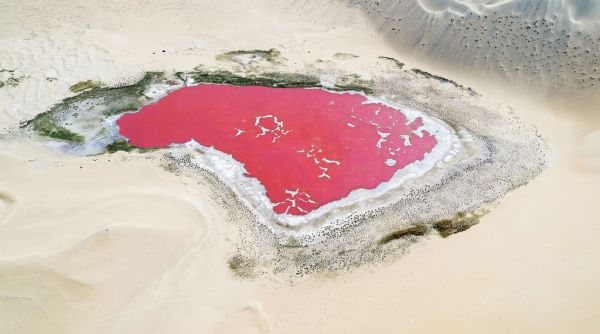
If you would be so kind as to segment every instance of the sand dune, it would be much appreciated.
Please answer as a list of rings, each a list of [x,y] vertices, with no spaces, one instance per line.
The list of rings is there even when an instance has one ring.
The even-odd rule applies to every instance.
[[[0,4],[0,12],[7,13],[0,24],[0,70],[0,124],[0,333],[363,333],[367,332],[470,333],[598,333],[600,286],[597,279],[600,260],[597,199],[600,185],[598,105],[591,102],[598,84],[582,75],[597,67],[597,8],[594,1],[424,1],[381,2],[381,6],[324,1],[147,1],[143,7],[129,2],[107,1],[103,2],[59,0],[45,3],[12,1]],[[334,60],[344,71],[365,75],[375,66],[386,66],[390,74],[399,65],[378,56],[395,57],[407,68],[416,67],[444,75],[478,92],[495,103],[509,104],[521,119],[535,124],[552,150],[549,169],[528,185],[512,193],[475,227],[449,238],[427,237],[395,261],[329,277],[310,277],[290,283],[269,272],[251,281],[234,276],[227,261],[239,251],[235,246],[247,236],[235,216],[223,210],[223,194],[196,179],[166,172],[152,155],[129,153],[83,157],[66,156],[28,139],[9,135],[23,122],[71,94],[68,87],[84,79],[116,84],[125,77],[135,81],[147,70],[189,69],[214,60],[214,53],[242,49],[281,48],[293,70],[307,65],[332,77],[326,70]],[[513,83],[564,94],[565,104],[550,103]],[[491,30],[480,40],[465,27]],[[555,26],[533,27],[534,20],[545,18]],[[409,93],[429,94],[426,84]],[[512,25],[506,15],[520,15]]]
[[[535,17],[541,14],[547,16],[565,16],[572,22],[593,20],[600,15],[600,7],[596,2],[588,0],[562,0],[540,1],[500,0],[486,0],[480,1],[468,0],[464,1],[452,0],[416,0],[417,3],[425,10],[431,13],[453,12],[463,15],[469,15],[471,12],[479,15],[484,14],[490,14],[497,10],[506,11],[511,10],[520,14],[519,15]]]
[[[412,0],[408,1],[342,1],[348,5],[361,8],[374,25],[387,37],[388,41],[407,57],[424,60],[443,73],[456,77],[465,75],[482,78],[491,76],[501,80],[507,80],[521,89],[525,88],[553,96],[585,98],[596,102],[600,97],[600,75],[599,68],[600,50],[598,42],[600,37],[600,5],[593,1],[542,0],[530,1],[466,1],[444,0]],[[323,16],[335,14],[327,12]]]

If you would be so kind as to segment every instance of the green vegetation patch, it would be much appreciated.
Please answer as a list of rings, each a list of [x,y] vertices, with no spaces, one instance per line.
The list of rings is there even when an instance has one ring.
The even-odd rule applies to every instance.
[[[73,85],[69,88],[71,92],[76,93],[91,89],[96,88],[100,86],[100,83],[92,80],[88,80],[86,81],[82,81],[77,83]]]
[[[333,57],[339,59],[347,59],[358,58],[359,56],[354,54],[348,53],[338,52],[334,54]]]
[[[255,273],[254,273],[256,265],[256,261],[248,257],[239,254],[232,257],[228,260],[228,265],[231,271],[239,277],[246,278],[253,277]]]
[[[130,111],[135,111],[147,104],[151,101],[144,95],[145,90],[153,83],[158,82],[164,78],[164,72],[147,72],[141,80],[133,84],[124,86],[99,89],[85,92],[80,95],[84,98],[97,97],[102,98],[105,109],[102,113],[107,116],[111,116],[121,114]]]
[[[233,61],[235,56],[243,56],[248,55],[258,57],[266,60],[270,62],[274,62],[281,56],[281,52],[273,48],[267,50],[241,50],[231,51],[220,54],[216,56],[216,60],[221,61]]]
[[[65,128],[58,125],[50,113],[40,114],[40,117],[36,117],[32,122],[33,128],[34,131],[43,136],[55,139],[72,143],[80,143],[84,141],[84,137]]]
[[[65,141],[72,143],[80,143],[84,141],[83,136],[61,126],[57,123],[57,115],[68,111],[81,103],[93,103],[97,101],[101,104],[97,107],[102,108],[102,114],[105,116],[117,115],[129,111],[133,111],[150,102],[143,94],[149,85],[162,79],[165,75],[161,72],[147,72],[143,78],[134,84],[116,87],[109,87],[103,88],[97,87],[90,89],[81,87],[90,87],[86,82],[78,87],[83,89],[79,94],[65,99],[51,107],[49,111],[38,115],[34,118],[21,124],[21,128],[30,126],[39,135],[54,139]]]
[[[273,73],[262,75],[255,75],[245,76],[237,75],[227,71],[219,71],[211,72],[199,71],[197,72],[191,72],[190,75],[196,82],[205,83],[228,84],[240,86],[262,86],[284,88],[318,87],[321,87],[320,82],[317,77],[295,74],[289,74]]]
[[[394,240],[411,236],[421,236],[425,235],[428,231],[427,227],[423,225],[413,225],[406,228],[395,231],[383,237],[379,242],[380,245],[386,244]]]
[[[205,71],[197,71],[188,73],[180,72],[176,74],[183,80],[186,74],[193,78],[195,82],[204,83],[229,84],[240,86],[262,86],[280,88],[325,88],[334,91],[360,91],[366,94],[372,94],[373,90],[367,86],[370,82],[359,78],[358,76],[349,76],[342,78],[340,84],[337,84],[333,87],[323,87],[318,77],[300,74],[290,73],[267,73],[260,75],[254,75],[242,76],[226,71],[215,71],[211,72]]]

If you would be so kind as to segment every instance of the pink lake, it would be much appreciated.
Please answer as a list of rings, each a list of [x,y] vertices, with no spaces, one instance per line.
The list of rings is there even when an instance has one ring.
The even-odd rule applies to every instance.
[[[121,135],[129,139],[130,144],[140,147],[165,147],[194,140],[203,146],[212,147],[231,156],[245,167],[247,177],[256,178],[264,187],[276,214],[304,215],[326,204],[345,198],[352,191],[358,189],[374,189],[383,182],[389,181],[397,171],[414,162],[420,160],[437,145],[436,138],[423,128],[423,119],[418,117],[410,121],[402,111],[381,103],[370,103],[364,95],[353,93],[336,93],[322,89],[202,84],[197,86],[180,88],[155,103],[145,106],[135,113],[125,114],[116,121]]]

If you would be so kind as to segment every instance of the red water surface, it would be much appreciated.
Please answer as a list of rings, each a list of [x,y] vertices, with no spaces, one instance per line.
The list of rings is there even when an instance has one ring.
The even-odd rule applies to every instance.
[[[366,97],[359,94],[330,92],[322,89],[286,88],[203,84],[180,89],[135,113],[125,114],[117,121],[120,132],[133,145],[140,147],[166,147],[175,143],[186,143],[193,139],[200,144],[232,155],[234,159],[243,164],[247,172],[246,176],[255,178],[266,188],[266,195],[272,203],[274,212],[295,215],[304,215],[326,204],[344,198],[354,189],[372,189],[391,178],[396,171],[415,161],[420,160],[437,144],[435,137],[421,128],[424,122],[420,117],[410,122],[401,111],[379,103],[366,103]]]

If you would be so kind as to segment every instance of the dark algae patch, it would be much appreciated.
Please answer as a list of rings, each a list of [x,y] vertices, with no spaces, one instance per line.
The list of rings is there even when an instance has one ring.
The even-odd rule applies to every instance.
[[[359,91],[369,95],[373,94],[374,90],[370,88],[375,84],[372,81],[363,79],[358,75],[354,74],[349,75],[345,75],[338,79],[338,81],[334,87],[328,89],[336,91]]]
[[[106,151],[111,154],[120,151],[128,152],[135,151],[139,153],[144,153],[155,150],[157,149],[153,148],[143,148],[139,147],[129,144],[126,140],[122,139],[120,139],[110,144],[106,147]]]
[[[457,87],[463,87],[454,81],[440,76],[438,76],[430,73],[413,67],[412,71],[417,74],[422,76],[442,82],[446,83],[450,83]]]
[[[378,58],[390,61],[394,63],[399,69],[403,69],[403,68],[405,64],[394,58],[390,57],[383,56],[379,56]]]
[[[412,236],[421,236],[425,235],[428,231],[427,227],[423,225],[414,225],[393,232],[383,237],[378,243],[382,245],[401,238]]]
[[[5,73],[7,74],[2,74],[2,78],[0,81],[0,88],[5,87],[3,86],[17,87],[26,77],[23,75],[19,75],[17,70],[13,69],[0,69],[0,73]]]
[[[417,74],[427,78],[433,79],[443,83],[449,83],[455,86],[455,87],[462,88],[467,90],[471,93],[476,95],[480,95],[474,91],[469,87],[466,88],[462,85],[461,85],[454,81],[440,76],[435,75],[425,71],[415,68],[413,68],[412,71]]]
[[[261,86],[281,88],[293,88],[316,87],[320,87],[320,82],[317,78],[309,76],[293,74],[286,74],[274,73],[262,75],[261,76],[255,75],[245,76],[237,75],[227,71],[218,71],[210,72],[201,71],[188,73],[197,83],[206,83],[227,84],[239,86]],[[184,75],[183,71],[180,75]]]
[[[326,88],[335,91],[359,91],[364,93],[368,95],[373,94],[373,90],[367,87],[359,85],[360,84],[352,84],[340,85],[336,84],[335,86],[331,88]]]
[[[359,56],[354,54],[341,52],[338,52],[334,54],[333,57],[339,59],[347,59],[358,58]]]
[[[441,236],[445,238],[453,234],[465,231],[475,225],[479,222],[480,215],[469,215],[464,212],[459,212],[451,219],[441,220],[433,223],[433,228],[437,230]]]
[[[122,151],[129,152],[135,149],[136,147],[132,145],[131,145],[125,140],[119,140],[109,144],[106,148],[107,152],[110,153],[114,153],[118,151]]]

